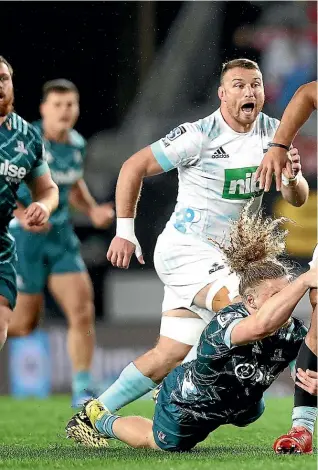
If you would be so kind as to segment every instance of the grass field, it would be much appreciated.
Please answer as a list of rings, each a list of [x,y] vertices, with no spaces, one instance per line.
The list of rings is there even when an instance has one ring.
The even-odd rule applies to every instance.
[[[309,470],[317,468],[317,456],[275,456],[271,448],[273,439],[289,428],[292,403],[291,399],[268,399],[266,412],[259,421],[246,428],[224,427],[218,430],[192,452],[187,454],[170,454],[162,452],[135,450],[113,440],[109,449],[87,449],[77,446],[71,441],[65,439],[64,426],[71,414],[69,397],[59,396],[45,400],[24,400],[18,401],[5,397],[0,397],[1,415],[0,458],[0,469],[24,469],[83,469],[154,470],[158,469],[169,470],[213,470],[249,470],[304,469]],[[151,417],[154,404],[150,401],[142,400],[124,409],[123,414],[140,414]]]

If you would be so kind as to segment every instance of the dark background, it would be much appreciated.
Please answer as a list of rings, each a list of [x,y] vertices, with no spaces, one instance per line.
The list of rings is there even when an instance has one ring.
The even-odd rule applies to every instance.
[[[144,2],[1,2],[1,31],[2,41],[0,52],[11,64],[14,69],[15,101],[17,112],[30,121],[38,119],[38,107],[41,97],[41,89],[45,81],[62,77],[75,82],[81,92],[81,115],[76,129],[87,138],[102,129],[114,127],[119,123],[137,89],[139,80],[137,63],[139,59],[138,44],[138,16]],[[180,8],[182,2],[155,2],[155,47],[160,47],[172,22]]]

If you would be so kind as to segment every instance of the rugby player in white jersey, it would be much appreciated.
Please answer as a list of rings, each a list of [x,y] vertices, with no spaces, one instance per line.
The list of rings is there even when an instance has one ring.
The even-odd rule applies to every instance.
[[[155,347],[131,363],[124,369],[116,382],[98,398],[111,413],[156,387],[167,374],[185,358],[207,324],[218,310],[229,304],[237,294],[238,280],[235,274],[231,274],[217,245],[229,236],[230,219],[238,219],[241,210],[248,199],[254,197],[253,210],[257,211],[261,205],[262,195],[255,178],[255,173],[280,122],[261,113],[265,98],[262,75],[256,62],[245,59],[237,59],[224,64],[218,93],[221,103],[220,108],[209,116],[196,122],[183,124],[173,130],[165,137],[136,153],[124,163],[119,176],[116,193],[117,231],[106,256],[114,266],[127,269],[134,251],[140,263],[144,263],[140,246],[134,232],[134,221],[143,178],[178,168],[179,188],[176,208],[157,242],[154,258],[157,273],[165,287],[160,335]],[[293,162],[291,167],[283,170],[288,184],[282,186],[282,195],[291,205],[300,206],[306,202],[308,195],[308,186],[300,171],[300,159],[297,149],[292,149],[291,154]],[[290,182],[294,172],[298,177]]]
[[[297,379],[295,386],[294,405],[292,416],[292,428],[288,433],[281,436],[274,442],[274,449],[276,453],[312,453],[314,424],[317,416],[318,377],[317,370],[317,332],[318,326],[317,321],[317,289],[310,289],[310,299],[313,311],[310,328],[302,344],[296,361]],[[281,172],[288,162],[288,150],[299,130],[317,108],[317,82],[313,81],[302,86],[298,89],[285,110],[281,121],[273,140],[275,147],[270,148],[258,170],[260,178],[260,186],[265,187],[265,191],[269,191],[273,172],[275,172],[277,189],[280,188]],[[313,267],[318,261],[318,244],[314,251],[313,258],[309,266]]]

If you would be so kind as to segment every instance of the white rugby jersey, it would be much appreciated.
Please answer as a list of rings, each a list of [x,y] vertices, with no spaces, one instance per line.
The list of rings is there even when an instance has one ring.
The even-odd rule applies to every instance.
[[[263,113],[259,114],[251,131],[247,133],[237,133],[225,122],[219,109],[206,118],[190,123],[185,123],[174,129],[165,137],[151,145],[152,153],[165,172],[178,167],[179,187],[176,207],[168,223],[167,228],[173,227],[183,234],[192,234],[206,241],[209,237],[219,242],[228,239],[230,220],[237,220],[246,201],[255,196],[253,209],[258,210],[261,204],[262,194],[255,179],[255,173],[279,124],[278,120],[269,117]]]

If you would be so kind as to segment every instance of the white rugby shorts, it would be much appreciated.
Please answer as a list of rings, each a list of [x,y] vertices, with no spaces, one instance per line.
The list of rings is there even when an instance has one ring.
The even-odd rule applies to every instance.
[[[164,297],[162,307],[162,312],[180,308],[185,308],[190,310],[197,314],[208,324],[215,315],[206,309],[198,307],[193,304],[193,299],[200,290],[209,284],[224,277],[230,276],[230,271],[224,260],[221,251],[211,244],[207,243],[195,236],[181,233],[168,224],[166,228],[158,238],[154,255],[154,262],[157,273],[164,285]],[[234,284],[237,283],[237,296],[238,292],[239,278],[232,274],[231,277],[234,277]]]

